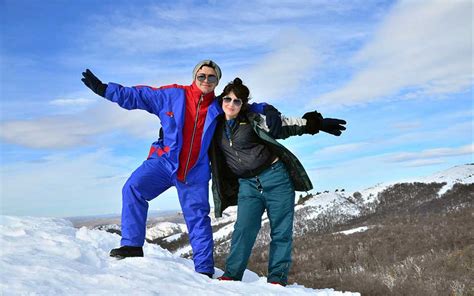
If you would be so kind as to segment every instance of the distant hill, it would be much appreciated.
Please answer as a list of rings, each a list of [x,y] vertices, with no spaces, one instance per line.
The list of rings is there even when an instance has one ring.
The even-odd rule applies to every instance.
[[[112,225],[119,226],[121,218],[120,214],[107,214],[105,215],[82,216],[76,217],[67,217],[66,219],[72,222],[75,227],[79,228],[83,226],[90,228],[99,227],[106,228],[107,225]],[[148,212],[148,224],[154,224],[160,222],[167,221],[179,223],[184,223],[183,217],[179,214],[177,210],[165,210],[153,211],[154,210]]]

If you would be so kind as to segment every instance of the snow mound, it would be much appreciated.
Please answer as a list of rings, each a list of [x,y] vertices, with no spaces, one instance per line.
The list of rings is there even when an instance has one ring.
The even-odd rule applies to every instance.
[[[145,258],[128,258],[124,260],[117,260],[108,256],[109,250],[119,245],[120,239],[118,235],[98,230],[91,230],[84,227],[79,229],[74,228],[71,222],[63,219],[26,217],[0,216],[0,242],[1,248],[0,259],[1,269],[0,294],[5,295],[178,295],[315,295],[323,296],[346,295],[360,295],[359,293],[339,292],[330,289],[316,290],[295,284],[287,287],[267,284],[265,278],[259,278],[254,272],[246,271],[243,282],[221,282],[194,272],[192,261],[170,253],[156,245],[144,244]],[[223,271],[216,269],[216,276],[222,275]]]

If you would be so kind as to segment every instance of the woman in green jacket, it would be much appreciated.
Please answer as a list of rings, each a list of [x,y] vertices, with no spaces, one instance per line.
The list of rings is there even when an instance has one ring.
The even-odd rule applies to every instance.
[[[237,218],[232,236],[230,252],[226,261],[225,272],[219,280],[241,280],[261,225],[261,217],[266,209],[269,220],[271,232],[271,238],[267,282],[286,286],[291,260],[295,191],[308,191],[312,189],[312,184],[302,165],[292,153],[268,134],[268,129],[263,116],[250,112],[248,108],[249,90],[238,77],[226,86],[219,99],[224,113],[218,122],[210,150],[213,184],[214,202],[216,217],[221,217],[225,208],[238,203]],[[282,128],[278,137],[282,139],[295,135],[315,134],[320,130],[339,136],[344,128],[345,121],[337,119],[324,119],[318,112],[308,112],[301,118],[289,118],[282,116]]]

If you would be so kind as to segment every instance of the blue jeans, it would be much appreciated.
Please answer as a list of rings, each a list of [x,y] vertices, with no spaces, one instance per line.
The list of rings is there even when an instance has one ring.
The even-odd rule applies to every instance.
[[[226,262],[224,276],[230,277],[236,280],[241,280],[251,254],[252,249],[261,226],[261,217],[266,209],[271,229],[271,238],[267,282],[278,282],[286,284],[291,261],[292,239],[295,196],[294,187],[285,166],[282,161],[278,161],[256,177],[239,179],[239,190],[237,220],[234,226],[231,243],[231,249]]]

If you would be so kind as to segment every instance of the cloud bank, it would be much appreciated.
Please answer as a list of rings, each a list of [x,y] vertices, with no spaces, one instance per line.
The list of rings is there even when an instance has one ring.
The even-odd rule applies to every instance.
[[[352,62],[357,70],[350,81],[340,88],[325,94],[314,100],[315,103],[346,105],[361,104],[383,99],[388,96],[406,92],[406,96],[427,97],[466,90],[472,83],[473,76],[472,51],[472,2],[464,0],[454,1],[434,0],[436,1],[402,1],[396,5],[384,21],[374,36],[354,57]]]
[[[0,138],[8,143],[15,144],[30,148],[43,149],[64,149],[94,144],[94,138],[107,133],[116,131],[126,133],[136,138],[145,139],[147,138],[154,139],[157,135],[159,127],[159,122],[158,118],[144,111],[128,111],[108,102],[102,102],[81,112],[67,115],[56,115],[48,117],[43,117],[31,120],[22,120],[8,121],[0,124]]]

